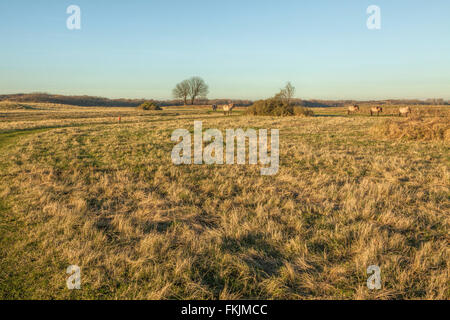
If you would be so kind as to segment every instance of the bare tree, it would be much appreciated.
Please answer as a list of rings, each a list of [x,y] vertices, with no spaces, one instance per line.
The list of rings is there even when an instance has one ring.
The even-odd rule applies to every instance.
[[[191,88],[190,81],[188,80],[184,80],[176,85],[176,86],[173,90],[173,96],[178,99],[183,99],[185,106],[187,103],[187,99],[190,95],[191,97]]]
[[[280,91],[275,97],[279,99],[284,100],[288,105],[290,104],[293,97],[294,97],[295,91],[295,87],[290,83],[292,82],[288,82],[284,88],[280,90]]]
[[[284,90],[285,98],[288,104],[290,104],[295,94],[295,87],[290,83],[292,82],[288,82],[285,87]]]
[[[190,92],[191,104],[193,105],[197,97],[206,97],[209,92],[209,89],[207,85],[203,79],[199,77],[192,77],[192,78],[188,80],[190,88]]]

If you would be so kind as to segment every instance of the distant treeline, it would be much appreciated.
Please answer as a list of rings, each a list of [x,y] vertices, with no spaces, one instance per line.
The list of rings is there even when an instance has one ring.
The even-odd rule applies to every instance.
[[[184,105],[183,101],[177,100],[164,100],[160,101],[151,99],[112,99],[101,97],[89,96],[85,95],[81,96],[76,96],[56,95],[44,93],[31,93],[29,94],[14,94],[0,95],[0,101],[8,101],[22,103],[28,103],[32,102],[39,103],[49,103],[70,105],[79,106],[84,106],[88,107],[93,106],[118,107],[136,107],[146,102],[154,103],[160,106],[179,106]],[[226,104],[231,101],[240,106],[248,106],[253,104],[253,101],[249,100],[239,100],[217,99],[215,100],[197,100],[196,104],[202,105],[213,104]]]
[[[388,105],[391,104],[399,104],[418,105],[450,105],[450,100],[444,101],[446,100],[439,98],[441,99],[436,99],[416,100],[418,99],[412,100],[387,100],[383,101],[385,105],[386,104]]]
[[[416,100],[418,99],[411,100],[407,99],[385,100],[369,100],[365,101],[353,100],[306,100],[294,99],[293,102],[295,105],[307,107],[341,107],[351,105],[360,104],[383,105],[450,105],[450,101],[446,101],[443,99],[438,99]]]
[[[5,100],[16,102],[27,102],[50,103],[71,105],[80,106],[106,106],[129,107],[135,107],[145,102],[151,101],[152,100],[136,99],[110,99],[101,97],[87,96],[73,96],[55,95],[43,93],[32,93],[30,94],[18,94],[0,95],[0,101]]]
[[[160,106],[181,106],[185,104],[180,100],[164,100],[160,101],[151,99],[110,99],[101,97],[89,96],[75,96],[55,95],[44,93],[32,93],[30,94],[16,94],[0,95],[0,101],[22,102],[27,103],[31,102],[63,104],[69,105],[90,107],[91,106],[120,107],[136,107],[146,102],[150,102]],[[317,107],[338,107],[355,104],[363,104],[396,105],[400,104],[407,105],[450,105],[450,101],[446,101],[442,99],[412,100],[403,99],[397,100],[369,101],[345,100],[308,100],[294,99],[292,101],[294,105],[312,108]],[[227,104],[231,102],[239,106],[249,106],[253,104],[253,100],[221,99],[198,99],[195,104],[202,105],[210,105],[214,104],[218,105]]]

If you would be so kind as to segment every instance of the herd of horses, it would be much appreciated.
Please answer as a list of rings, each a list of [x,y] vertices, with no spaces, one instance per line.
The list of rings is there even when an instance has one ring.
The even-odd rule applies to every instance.
[[[401,107],[400,106],[398,115],[401,116],[405,115],[407,118],[412,111],[410,107]],[[383,112],[383,108],[378,106],[374,107],[371,107],[370,111],[370,115],[372,116],[375,114],[380,115],[378,114]],[[349,115],[360,111],[360,109],[358,105],[352,105],[354,106],[349,106],[347,110],[347,114]]]
[[[235,107],[235,103],[232,103],[228,104],[222,105],[222,110],[223,108],[224,115],[231,115],[232,111]],[[407,117],[412,111],[410,107],[401,107],[400,106],[398,115],[401,116],[405,115]],[[375,113],[378,117],[378,115],[383,112],[383,108],[379,106],[375,106],[377,107],[371,107],[370,110],[370,114],[372,117]],[[357,105],[353,105],[348,107],[347,112],[348,115],[355,113],[360,111],[360,107]],[[214,105],[213,103],[212,108],[213,111],[217,111],[218,107],[215,103]]]

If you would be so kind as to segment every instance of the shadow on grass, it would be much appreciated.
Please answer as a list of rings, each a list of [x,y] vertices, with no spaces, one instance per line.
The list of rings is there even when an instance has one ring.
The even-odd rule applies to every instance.
[[[240,253],[244,254],[243,261],[251,268],[264,273],[269,276],[277,274],[282,264],[282,256],[277,248],[267,241],[262,233],[250,233],[237,239],[229,238],[224,238],[221,250],[234,254]],[[250,249],[252,251],[256,251],[256,253],[249,253]]]

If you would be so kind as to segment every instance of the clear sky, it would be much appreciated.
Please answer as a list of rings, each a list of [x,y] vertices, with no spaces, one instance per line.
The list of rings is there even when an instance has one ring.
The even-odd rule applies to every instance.
[[[270,97],[289,80],[294,84],[299,98],[337,99],[434,98],[450,99],[450,1],[446,0],[252,0],[148,0],[144,1],[86,0],[42,0],[38,1],[0,0],[0,93],[43,92],[66,94],[84,94],[110,97],[170,99],[172,89],[176,83],[192,76],[201,76],[210,86],[209,98],[237,98],[252,99]],[[366,25],[368,6],[373,4],[381,7],[381,30],[369,30]],[[81,30],[67,30],[67,7],[74,4],[81,8]]]

